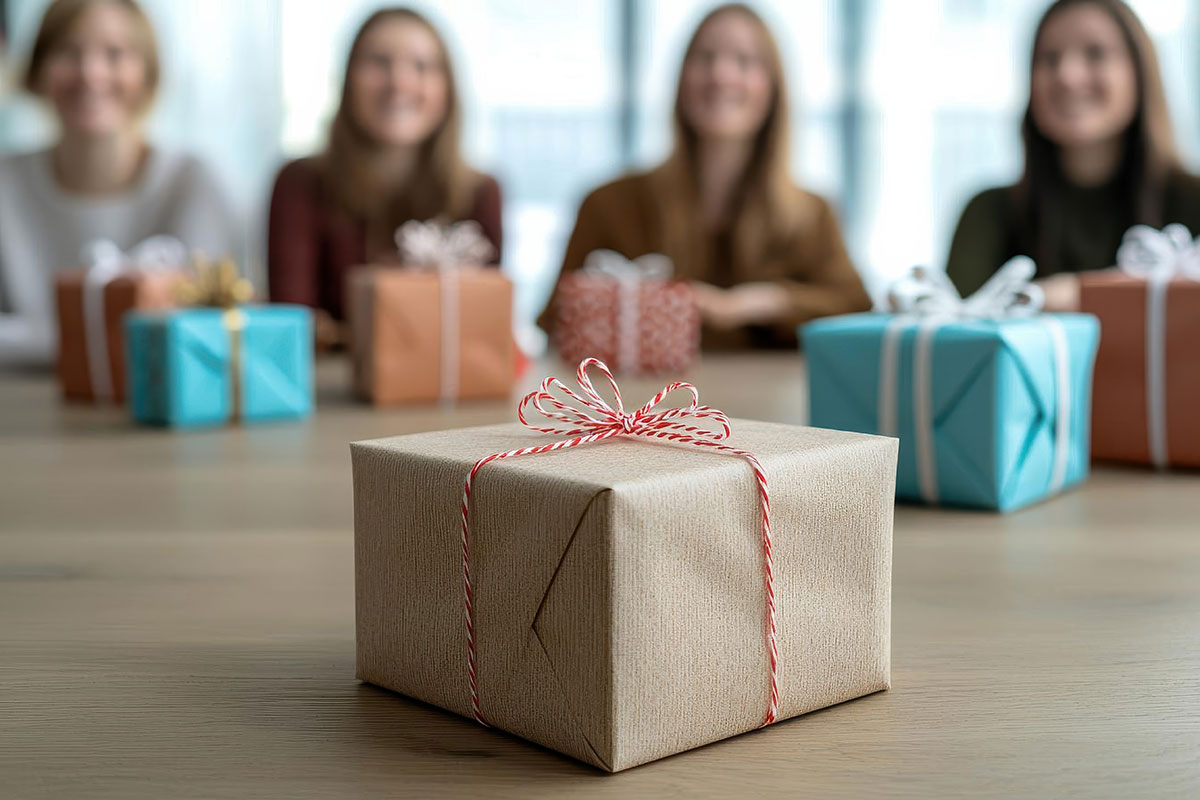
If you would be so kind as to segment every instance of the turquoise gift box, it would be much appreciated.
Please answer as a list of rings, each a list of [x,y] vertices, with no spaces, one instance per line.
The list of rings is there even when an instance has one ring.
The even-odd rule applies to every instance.
[[[311,310],[303,306],[276,304],[260,306],[240,306],[231,310],[216,308],[190,308],[159,312],[129,312],[124,318],[131,416],[138,422],[179,427],[195,427],[224,424],[233,421],[267,421],[309,417],[313,408],[313,338]]]
[[[811,424],[817,427],[899,436],[898,498],[948,505],[1008,511],[1036,502],[1086,478],[1089,467],[1090,403],[1093,367],[1100,334],[1097,318],[1082,314],[1050,314],[1008,319],[967,319],[933,322],[882,313],[866,313],[823,319],[804,325],[801,331],[807,360]]]

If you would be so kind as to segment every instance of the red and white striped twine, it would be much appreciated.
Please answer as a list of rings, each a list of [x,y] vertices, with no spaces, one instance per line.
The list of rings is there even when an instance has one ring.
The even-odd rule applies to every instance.
[[[469,501],[473,482],[482,467],[491,462],[518,456],[537,454],[589,444],[618,436],[642,436],[704,447],[744,458],[753,469],[759,493],[762,550],[764,567],[766,644],[769,666],[769,700],[762,726],[776,722],[778,707],[778,652],[769,493],[766,474],[754,454],[721,443],[731,432],[728,418],[723,412],[699,404],[698,391],[691,383],[671,382],[633,413],[625,412],[619,387],[607,365],[595,358],[586,358],[578,366],[577,378],[583,397],[573,391],[557,378],[547,377],[539,389],[525,396],[518,407],[518,419],[532,430],[571,438],[489,455],[475,463],[465,481],[461,505],[462,558],[467,647],[467,669],[474,719],[482,725],[487,725],[481,711],[478,685],[474,603],[470,566]],[[593,365],[604,375],[613,393],[615,402],[612,406],[597,394],[588,373]],[[654,410],[666,397],[678,389],[691,394],[691,401],[686,407]],[[543,427],[529,423],[525,408],[530,405],[545,418],[561,424]],[[719,430],[688,425],[677,421],[684,418],[715,421]],[[554,388],[583,408],[566,404],[551,394]]]

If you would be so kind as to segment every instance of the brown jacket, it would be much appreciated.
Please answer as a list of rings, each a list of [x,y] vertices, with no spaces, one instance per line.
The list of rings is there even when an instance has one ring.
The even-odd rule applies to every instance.
[[[871,301],[846,252],[833,211],[824,199],[797,188],[800,198],[798,205],[803,215],[789,238],[769,244],[766,258],[755,264],[736,264],[730,235],[698,232],[709,258],[684,261],[675,257],[675,276],[683,279],[701,281],[725,288],[746,282],[771,281],[784,286],[792,297],[791,317],[771,326],[752,326],[736,331],[703,331],[703,345],[710,349],[735,349],[751,347],[797,347],[796,326],[814,318],[870,309]],[[664,232],[649,172],[619,179],[593,191],[582,203],[562,266],[562,274],[581,268],[587,254],[596,249],[612,249],[631,259],[648,253],[665,252]],[[538,323],[549,331],[556,288]]]

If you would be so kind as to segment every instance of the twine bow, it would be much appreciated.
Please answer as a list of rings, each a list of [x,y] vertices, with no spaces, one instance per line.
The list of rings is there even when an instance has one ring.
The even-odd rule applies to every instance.
[[[213,263],[198,255],[193,262],[193,274],[182,281],[176,288],[177,298],[182,305],[231,309],[252,299],[254,291],[249,279],[239,276],[236,264],[233,259],[226,257]]]
[[[1144,224],[1135,226],[1125,233],[1117,254],[1117,267],[1129,275],[1148,279],[1169,280],[1176,277],[1186,277],[1200,281],[1200,243],[1194,242],[1188,229],[1182,224],[1172,223],[1160,231]]]
[[[688,382],[671,382],[636,410],[627,413],[618,384],[606,364],[592,357],[581,361],[576,374],[580,390],[579,394],[555,377],[546,377],[539,389],[524,396],[517,409],[521,424],[535,431],[569,438],[486,456],[475,463],[465,480],[461,506],[461,523],[468,679],[474,719],[487,726],[480,708],[475,631],[474,598],[470,571],[469,502],[474,480],[482,467],[494,461],[520,456],[538,454],[585,445],[620,436],[645,437],[707,448],[741,457],[749,463],[755,475],[760,503],[760,529],[764,568],[766,646],[769,665],[769,700],[762,726],[775,723],[778,712],[778,651],[769,495],[766,474],[754,454],[722,443],[732,433],[728,417],[721,411],[699,403],[698,389]],[[595,366],[606,380],[615,400],[609,404],[597,391],[587,371]],[[682,408],[658,408],[676,390],[690,394],[690,402]],[[554,424],[546,425],[531,423],[526,414],[529,407]],[[717,429],[690,424],[683,420],[712,420]],[[570,405],[554,395],[555,390],[578,405]]]
[[[406,222],[396,231],[395,240],[404,264],[435,269],[443,269],[461,266],[478,266],[486,263],[495,256],[495,248],[485,236],[479,224],[470,220],[457,222],[447,226],[435,221],[424,222],[412,220]]]
[[[944,271],[917,266],[890,287],[886,311],[912,316],[969,319],[999,319],[1037,315],[1045,303],[1042,289],[1031,282],[1037,270],[1034,262],[1026,256],[1018,256],[1009,260],[979,289],[967,298],[962,297]]]

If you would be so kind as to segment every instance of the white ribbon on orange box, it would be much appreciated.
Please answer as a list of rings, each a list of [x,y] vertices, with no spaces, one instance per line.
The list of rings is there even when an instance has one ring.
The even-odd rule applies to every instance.
[[[439,394],[443,403],[453,403],[459,392],[458,380],[460,353],[460,304],[459,271],[465,267],[482,266],[497,254],[477,222],[467,220],[447,225],[434,221],[424,222],[413,220],[404,223],[395,233],[395,240],[404,264],[414,268],[435,270],[439,278],[441,316],[441,357]]]
[[[1200,280],[1200,243],[1194,241],[1189,230],[1181,224],[1170,224],[1161,231],[1145,225],[1134,226],[1126,232],[1117,254],[1117,267],[1127,274],[1147,280],[1146,335],[1146,372],[1147,436],[1152,463],[1160,470],[1169,464],[1167,433],[1166,384],[1166,301],[1170,281],[1177,279]]]
[[[673,272],[673,264],[667,256],[659,254],[645,254],[631,261],[614,250],[601,249],[593,251],[586,256],[581,272],[591,275],[612,278],[617,284],[617,307],[615,336],[617,341],[617,371],[631,373],[637,371],[640,360],[640,337],[641,315],[640,293],[642,280],[668,280]]]
[[[120,276],[182,267],[186,264],[187,249],[181,241],[171,236],[155,236],[145,239],[126,252],[110,240],[97,239],[84,246],[81,253],[81,260],[86,269],[82,295],[86,351],[90,378],[94,397],[101,402],[112,402],[115,396],[110,365],[106,322],[105,295],[108,284]]]
[[[888,294],[887,307],[880,310],[898,314],[886,328],[881,348],[878,414],[879,433],[896,437],[898,430],[897,392],[901,335],[906,329],[917,327],[913,369],[913,408],[919,484],[922,499],[929,504],[938,503],[938,490],[932,388],[932,348],[938,329],[956,321],[1011,319],[1038,316],[1045,302],[1041,288],[1030,282],[1037,271],[1033,261],[1023,255],[1009,260],[976,292],[964,300],[944,272],[917,266],[892,286]],[[1047,491],[1056,493],[1065,482],[1069,454],[1070,402],[1069,350],[1065,331],[1058,320],[1050,316],[1040,316],[1051,341],[1055,366],[1057,407],[1054,457]]]

